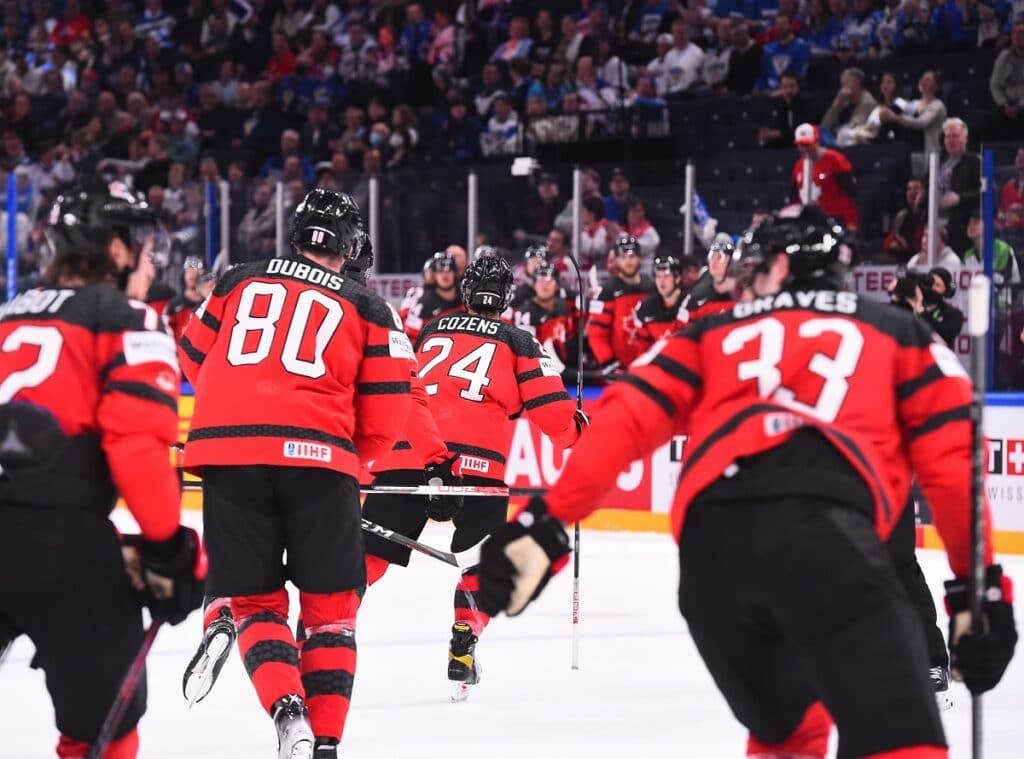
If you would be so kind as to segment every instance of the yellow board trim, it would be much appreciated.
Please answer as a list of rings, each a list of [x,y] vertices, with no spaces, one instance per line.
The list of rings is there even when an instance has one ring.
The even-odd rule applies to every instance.
[[[1024,532],[1005,530],[993,530],[993,543],[996,553],[1015,554],[1024,554]],[[933,525],[924,525],[919,528],[920,538],[917,545],[925,548],[938,549],[944,549],[942,541]]]

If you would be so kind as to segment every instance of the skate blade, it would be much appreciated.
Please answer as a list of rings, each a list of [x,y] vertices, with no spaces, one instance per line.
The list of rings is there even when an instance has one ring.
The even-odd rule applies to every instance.
[[[948,692],[937,692],[935,695],[937,705],[940,711],[948,711],[952,709],[953,705],[953,701]]]
[[[460,703],[466,701],[469,697],[473,685],[465,682],[453,682],[453,684],[451,695],[451,701],[454,703]]]
[[[204,654],[200,659],[188,680],[185,687],[186,694],[190,694],[187,699],[187,708],[191,709],[196,703],[206,697],[212,688],[214,681],[214,664],[222,658],[231,644],[231,637],[225,633],[218,633],[212,637]]]

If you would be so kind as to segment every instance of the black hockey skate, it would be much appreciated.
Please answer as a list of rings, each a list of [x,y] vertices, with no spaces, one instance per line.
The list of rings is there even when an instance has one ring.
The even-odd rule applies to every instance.
[[[314,738],[308,715],[308,711],[302,698],[296,694],[280,698],[272,707],[271,713],[278,733],[279,747],[278,759],[314,759]]]
[[[940,711],[946,711],[952,708],[953,704],[949,691],[949,683],[950,679],[948,667],[943,666],[929,667],[929,680],[935,693],[936,701]]]
[[[210,692],[226,660],[237,635],[233,618],[229,607],[225,606],[220,609],[219,615],[205,630],[201,644],[186,669],[183,678],[183,694],[188,702],[189,708],[202,699]]]
[[[448,656],[448,678],[454,685],[451,698],[454,703],[464,701],[468,698],[470,688],[480,681],[481,669],[475,655],[475,646],[478,639],[472,632],[470,625],[464,622],[455,622],[452,627],[452,636]]]

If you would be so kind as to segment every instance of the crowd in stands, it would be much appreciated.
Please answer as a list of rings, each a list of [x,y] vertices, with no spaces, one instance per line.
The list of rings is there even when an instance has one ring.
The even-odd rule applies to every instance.
[[[5,0],[0,37],[0,172],[15,175],[20,273],[27,285],[47,254],[43,230],[52,198],[62,190],[98,178],[123,181],[143,193],[159,213],[176,262],[203,253],[204,183],[225,179],[230,189],[234,260],[271,255],[275,249],[275,189],[280,182],[288,210],[313,186],[348,190],[365,207],[371,176],[407,177],[426,167],[475,163],[590,139],[665,138],[677,135],[676,109],[697,107],[709,119],[721,103],[738,98],[771,99],[771,116],[752,128],[763,148],[792,148],[798,126],[812,124],[822,156],[869,143],[906,139],[921,154],[943,150],[944,206],[951,248],[962,257],[969,246],[967,227],[977,166],[976,154],[950,141],[947,118],[962,115],[943,102],[939,70],[925,70],[914,88],[890,74],[873,83],[862,68],[911,55],[981,49],[998,51],[988,75],[991,117],[982,125],[987,135],[1018,139],[1024,131],[1024,9],[1019,0],[647,0],[567,0],[539,4],[513,0],[411,2],[365,0]],[[584,257],[600,261],[618,230],[634,235],[647,254],[669,245],[678,253],[678,238],[660,233],[642,198],[644,177],[613,173],[604,203],[584,202]],[[568,190],[548,173],[511,205],[524,212],[493,234],[510,249],[556,230],[568,234],[566,207],[551,219],[552,204]],[[903,226],[881,230],[889,252],[916,252],[916,211],[885,210]],[[838,90],[827,104],[807,94],[810,74],[821,61],[842,69]],[[1009,231],[1023,227],[1020,177],[1004,190],[999,224]],[[797,199],[798,186],[765,201],[766,211]],[[584,196],[597,196],[604,188],[590,186]],[[669,148],[685,153],[682,139]],[[425,251],[415,250],[404,269]]]

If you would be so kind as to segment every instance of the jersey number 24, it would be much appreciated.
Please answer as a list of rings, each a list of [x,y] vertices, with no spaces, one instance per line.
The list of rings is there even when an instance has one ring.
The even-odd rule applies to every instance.
[[[448,376],[468,382],[468,387],[460,390],[460,397],[466,400],[483,403],[484,397],[481,390],[489,385],[491,381],[488,372],[496,352],[497,347],[494,343],[484,342],[462,357],[450,364],[448,371]],[[421,369],[420,376],[424,378],[449,357],[456,342],[451,337],[434,336],[423,342],[420,350],[425,353],[439,351]],[[437,395],[439,387],[438,383],[425,383],[425,390],[430,395]]]

